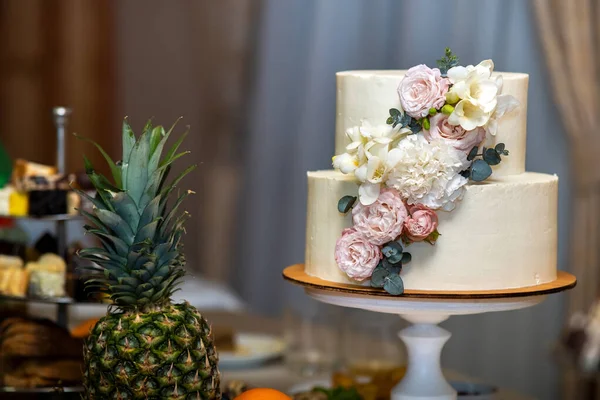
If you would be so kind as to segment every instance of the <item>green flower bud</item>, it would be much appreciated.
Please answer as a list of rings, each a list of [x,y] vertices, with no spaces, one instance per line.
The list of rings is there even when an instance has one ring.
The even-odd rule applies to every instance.
[[[434,115],[437,113],[437,109],[435,108],[430,108],[429,113],[429,114],[433,116]]]
[[[447,104],[443,106],[441,110],[443,114],[449,115],[454,111],[454,107],[452,105],[448,104]]]
[[[459,100],[459,98],[457,94],[453,92],[450,91],[446,93],[446,102],[449,104],[456,104]]]
[[[430,122],[428,118],[424,118],[422,122],[422,125],[423,129],[428,130],[430,129]]]

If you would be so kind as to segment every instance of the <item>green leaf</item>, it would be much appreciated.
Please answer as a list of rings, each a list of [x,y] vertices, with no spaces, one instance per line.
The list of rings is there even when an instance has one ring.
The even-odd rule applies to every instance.
[[[474,160],[477,155],[478,150],[478,146],[474,146],[470,151],[467,157],[467,160],[470,161]]]
[[[388,276],[394,274],[399,275],[402,269],[402,265],[401,263],[394,265],[390,264],[384,260],[380,261],[378,265],[374,270],[371,276],[371,286],[380,288],[384,286],[385,280]]]
[[[500,163],[501,159],[499,153],[493,148],[488,148],[483,154],[483,160],[489,164],[490,165],[496,165]]]
[[[126,176],[127,165],[132,150],[135,144],[136,140],[135,135],[126,117],[123,121],[122,130],[122,151],[121,182],[122,184],[121,186],[125,191],[127,187]]]
[[[158,218],[150,223],[142,227],[137,233],[134,240],[134,243],[139,243],[145,240],[151,240],[154,238],[158,224],[159,220]]]
[[[188,134],[189,132],[189,127],[188,125],[187,129],[173,145],[159,164],[159,167],[162,167],[172,162],[171,158],[172,159],[183,141]],[[170,133],[173,128],[175,125],[175,123],[169,132]],[[179,118],[176,122],[176,124],[179,120]]]
[[[441,235],[437,229],[436,228],[426,239],[425,237],[425,241],[433,245],[435,244],[435,243]]]
[[[388,110],[391,117],[387,118],[386,122],[388,125],[392,125],[395,128],[398,124],[402,125],[402,114],[399,109],[392,108]]]
[[[131,245],[134,237],[134,233],[130,226],[116,213],[107,210],[97,209],[94,211],[96,215],[103,225],[107,226],[114,233],[129,246]]]
[[[405,252],[402,254],[402,258],[401,262],[402,264],[406,264],[410,262],[412,260],[412,256],[411,253]],[[437,233],[437,230],[436,231]]]
[[[400,262],[402,258],[403,246],[398,242],[388,242],[382,249],[382,253],[391,264],[396,264]]]
[[[168,229],[169,223],[170,225],[172,219],[176,213],[178,208],[183,201],[189,194],[194,193],[188,190],[179,196],[175,202],[171,207],[170,210],[161,223],[161,226],[159,232],[159,236],[161,237],[165,236]]]
[[[149,144],[147,137],[148,133],[144,132],[135,145],[131,152],[127,166],[127,191],[136,204],[138,204],[146,187],[148,176]]]
[[[445,76],[450,68],[457,66],[459,64],[459,60],[457,56],[452,52],[450,48],[446,47],[444,57],[436,61],[438,67],[442,75]]]
[[[474,161],[471,167],[471,173],[470,177],[473,181],[480,182],[486,179],[492,174],[492,170],[490,166],[483,160],[479,159]]]
[[[430,107],[429,114],[429,115],[433,116],[434,115],[437,113],[437,109],[432,107],[431,109]]]
[[[339,212],[344,214],[351,210],[357,199],[357,197],[355,196],[346,195],[341,198],[338,202],[338,210]]]
[[[495,150],[500,153],[502,153],[505,149],[505,144],[503,143],[499,143],[495,146]]]
[[[171,192],[182,179],[189,173],[196,168],[196,165],[191,165],[178,175],[168,186],[164,188],[160,194],[163,202],[165,202],[168,198]]]
[[[102,209],[107,209],[107,206],[102,202],[102,198],[98,199],[93,197],[77,188],[73,188],[74,191],[82,197],[87,199],[88,200],[96,207]]]
[[[120,192],[113,195],[112,199],[112,203],[114,207],[116,213],[126,222],[133,231],[137,230],[138,224],[140,217],[137,207],[135,203],[128,193],[124,192]]]
[[[385,279],[390,273],[391,272],[380,264],[373,270],[373,272],[370,278],[370,283],[372,287],[382,288],[383,287],[385,282]]]
[[[152,199],[144,209],[140,218],[139,222],[138,227],[143,227],[155,220],[159,215],[159,206],[161,199],[160,195],[158,195]]]
[[[162,126],[158,126],[153,128],[150,135],[149,140],[150,140],[150,144],[149,146],[150,150],[149,154],[152,156],[155,152],[157,149],[160,142],[161,142],[165,135],[165,131],[163,127]]]
[[[99,151],[103,156],[107,162],[110,168],[116,186],[120,188],[122,187],[121,170],[119,166],[117,166],[110,156],[109,156],[99,144],[92,140],[88,138],[81,136],[77,134],[74,134],[75,137],[79,139],[90,143],[94,145]]]
[[[88,231],[96,236],[100,239],[113,245],[115,250],[119,254],[127,254],[129,250],[129,246],[125,242],[119,238],[113,235],[109,235],[103,232],[96,229],[88,229]]]
[[[411,118],[409,123],[404,126],[407,126],[412,132],[412,134],[415,134],[421,131],[422,129],[422,127],[416,119]]]
[[[404,287],[402,278],[396,274],[392,274],[385,278],[385,282],[383,287],[385,291],[393,295],[400,295],[404,293]]]

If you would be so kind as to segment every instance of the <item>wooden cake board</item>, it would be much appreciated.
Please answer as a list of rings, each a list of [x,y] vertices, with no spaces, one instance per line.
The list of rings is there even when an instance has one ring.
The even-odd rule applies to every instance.
[[[555,293],[570,289],[576,286],[576,277],[569,273],[562,271],[557,271],[557,279],[551,282],[533,286],[519,288],[492,290],[470,291],[440,291],[418,290],[405,290],[403,294],[399,296],[389,294],[382,289],[365,286],[328,281],[306,274],[304,268],[304,264],[295,264],[284,269],[283,273],[283,277],[287,280],[295,284],[308,288],[359,295],[395,298],[450,299],[486,299],[535,296]]]

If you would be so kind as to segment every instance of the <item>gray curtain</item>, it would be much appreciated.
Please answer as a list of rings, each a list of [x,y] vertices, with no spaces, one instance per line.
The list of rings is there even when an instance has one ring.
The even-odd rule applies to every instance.
[[[452,1],[334,0],[266,0],[262,8],[253,90],[247,111],[249,119],[243,128],[245,164],[243,182],[244,197],[239,212],[240,229],[235,250],[239,261],[234,269],[237,289],[255,310],[277,314],[286,303],[306,301],[303,292],[282,281],[280,272],[285,266],[304,261],[306,170],[329,169],[334,146],[335,100],[335,71],[353,69],[403,69],[419,63],[434,64],[446,45],[450,46],[466,65],[493,57],[497,70],[530,73],[527,170],[560,175],[560,232],[559,267],[566,270],[567,220],[569,213],[569,177],[566,142],[561,124],[551,97],[548,81],[529,3],[521,0]],[[563,295],[553,295],[541,306],[515,312],[451,318],[445,325],[454,334],[444,353],[445,366],[502,385],[514,388],[544,399],[558,398],[558,374],[550,349],[558,335],[563,317]]]

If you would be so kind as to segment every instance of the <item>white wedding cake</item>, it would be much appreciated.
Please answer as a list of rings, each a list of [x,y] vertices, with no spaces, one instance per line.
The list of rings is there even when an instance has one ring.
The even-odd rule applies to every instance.
[[[557,249],[557,176],[525,171],[528,74],[494,72],[491,60],[464,67],[458,65],[457,59],[448,49],[436,68],[419,65],[408,70],[386,71],[350,71],[337,73],[336,155],[333,159],[334,170],[309,172],[305,273],[327,281],[375,286],[394,294],[401,294],[405,290],[458,291],[492,290],[524,287],[546,283],[556,279]]]

